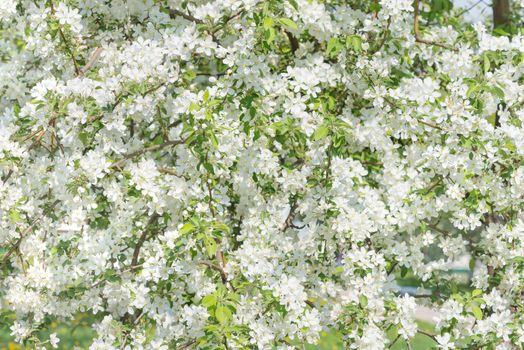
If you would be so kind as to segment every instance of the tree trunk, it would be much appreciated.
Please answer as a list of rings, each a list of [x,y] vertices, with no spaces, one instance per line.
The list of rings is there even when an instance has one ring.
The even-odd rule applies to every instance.
[[[494,28],[502,27],[510,24],[511,18],[510,0],[493,0],[493,16]]]

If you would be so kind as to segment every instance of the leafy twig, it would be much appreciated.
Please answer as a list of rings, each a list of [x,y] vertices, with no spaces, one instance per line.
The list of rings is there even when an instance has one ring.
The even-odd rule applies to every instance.
[[[74,65],[75,72],[77,76],[81,74],[81,71],[78,64],[73,52],[68,42],[60,25],[58,25],[58,31],[60,38],[69,54],[70,55]],[[49,0],[50,8],[52,16],[53,15],[55,15],[55,10],[54,5],[52,0]]]

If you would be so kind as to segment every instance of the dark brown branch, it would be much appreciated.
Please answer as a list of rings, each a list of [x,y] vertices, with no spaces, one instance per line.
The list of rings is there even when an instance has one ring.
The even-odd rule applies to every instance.
[[[293,54],[297,51],[299,47],[299,43],[296,37],[290,32],[286,30],[285,32],[290,42],[291,48],[291,50]]]
[[[194,340],[187,342],[181,345],[177,348],[175,349],[179,350],[182,350],[188,348],[193,345],[196,344],[196,341]]]
[[[509,0],[493,0],[492,6],[493,12],[493,16],[494,28],[503,27],[509,25],[511,22],[511,8]]]
[[[173,169],[168,168],[164,167],[158,167],[157,170],[161,173],[162,173],[175,176],[178,177],[184,177],[179,174]]]
[[[330,171],[332,160],[332,154],[331,154],[333,146],[333,142],[331,139],[327,152],[327,156],[328,156],[326,169],[325,171],[325,175],[324,182],[325,182],[324,186],[328,187],[327,186],[329,182]]]
[[[200,264],[204,265],[220,273],[221,279],[223,284],[233,291],[235,290],[231,284],[228,279],[227,273],[225,271],[222,266],[217,265],[210,261],[204,260],[199,262],[201,263]]]
[[[442,130],[442,128],[441,127],[431,123],[423,121],[424,120],[417,119],[418,122],[424,125],[440,130]]]
[[[290,208],[290,210],[287,217],[286,218],[283,226],[281,230],[281,231],[285,232],[288,229],[293,226],[293,221],[296,214],[295,212],[298,207],[298,205],[297,203],[293,203]]]
[[[170,9],[169,12],[170,17],[182,17],[187,20],[193,22],[197,24],[201,24],[205,23],[201,20],[191,15],[175,9]]]
[[[150,218],[149,220],[134,249],[131,263],[130,268],[131,270],[135,269],[138,265],[138,262],[140,251],[143,245],[147,239],[149,234],[151,231],[151,226],[156,222],[159,217],[158,213],[154,213]]]
[[[6,183],[9,178],[10,178],[13,173],[13,171],[14,170],[10,169],[7,174],[2,177],[2,182],[5,183]]]
[[[226,24],[243,13],[245,10],[244,8],[233,15],[227,18],[226,19],[222,24],[221,26],[215,29],[212,33],[213,35],[224,28],[225,28]]]

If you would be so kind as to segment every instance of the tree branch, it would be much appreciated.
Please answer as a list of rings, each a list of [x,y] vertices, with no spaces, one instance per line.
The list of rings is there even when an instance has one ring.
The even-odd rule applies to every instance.
[[[170,17],[182,17],[187,20],[193,22],[197,24],[201,24],[205,23],[201,20],[191,15],[175,9],[169,9],[169,13]]]
[[[165,142],[161,144],[151,146],[126,154],[122,158],[111,165],[111,169],[117,171],[121,170],[121,168],[128,160],[149,152],[157,151],[172,146],[174,146],[185,143],[185,141],[188,139],[186,138],[179,140],[170,140]]]
[[[31,222],[30,226],[29,226],[20,233],[20,237],[18,239],[11,247],[7,253],[3,256],[2,260],[2,264],[5,264],[13,253],[19,248],[22,242],[25,237],[35,226],[41,219],[44,215],[43,212],[42,214]],[[59,202],[57,199],[55,202],[51,204],[50,208],[52,208],[56,206]]]
[[[292,53],[295,54],[299,47],[299,43],[296,37],[290,32],[286,30],[285,32],[290,42],[291,48]]]
[[[454,51],[458,51],[458,49],[448,46],[448,45],[429,40],[422,38],[419,27],[419,8],[420,0],[415,0],[414,7],[414,27],[415,41],[419,43],[436,46]]]
[[[154,213],[150,218],[134,249],[131,264],[129,269],[133,270],[138,266],[138,262],[140,251],[143,245],[147,239],[148,235],[151,231],[150,230],[151,225],[152,225],[156,222],[159,217],[158,213]]]
[[[228,279],[228,278],[227,274],[222,266],[217,265],[212,262],[207,260],[205,260],[198,262],[202,265],[204,265],[220,273],[221,279],[223,284],[229,288],[230,290],[235,291],[235,289],[231,284]]]
[[[437,339],[436,339],[435,335],[432,334],[423,330],[419,329],[417,329],[417,332],[426,336],[430,338],[436,342],[438,343]]]
[[[86,64],[80,71],[79,76],[83,76],[87,71],[89,71],[96,62],[100,56],[103,50],[102,48],[98,47],[94,52],[90,59]]]

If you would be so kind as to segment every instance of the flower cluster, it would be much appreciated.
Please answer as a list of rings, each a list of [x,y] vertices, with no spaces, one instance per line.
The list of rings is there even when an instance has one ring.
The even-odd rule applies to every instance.
[[[294,349],[318,341],[322,331],[337,331],[349,349],[381,350],[421,334],[443,349],[512,348],[524,345],[524,237],[524,35],[496,36],[483,24],[467,25],[458,10],[421,11],[419,1],[216,0],[212,1],[116,0],[1,0],[0,5],[0,274],[0,308],[17,316],[9,326],[16,341],[42,348],[60,346],[56,333],[44,340],[38,331],[56,321],[73,322],[79,314],[88,315],[96,335],[89,349]],[[410,275],[428,293],[409,296],[399,292],[394,280]],[[433,334],[417,328],[418,308],[438,310]],[[466,255],[471,275],[466,282],[447,272]]]

